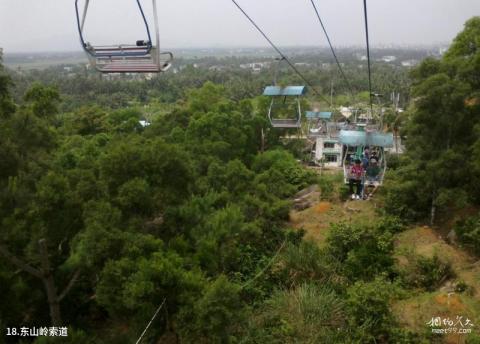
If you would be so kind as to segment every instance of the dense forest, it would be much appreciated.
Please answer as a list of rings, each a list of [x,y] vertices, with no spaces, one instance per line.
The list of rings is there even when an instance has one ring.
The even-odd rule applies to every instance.
[[[435,316],[462,316],[476,326],[480,325],[480,269],[477,265],[480,249],[480,17],[469,20],[442,58],[428,58],[412,70],[385,64],[373,65],[374,86],[387,97],[375,106],[386,108],[385,128],[399,130],[406,144],[406,154],[391,157],[386,184],[372,201],[349,201],[341,175],[313,170],[303,163],[305,148],[301,140],[285,140],[282,133],[272,129],[266,117],[268,100],[261,96],[262,87],[271,83],[271,68],[256,74],[240,69],[199,69],[189,64],[177,73],[169,73],[147,80],[105,80],[79,65],[66,75],[63,66],[23,73],[0,66],[0,326],[4,343],[134,343],[158,310],[142,342],[153,343],[480,343],[480,333],[445,335],[433,334],[427,323]],[[313,66],[301,68],[328,95],[332,78],[336,78],[333,106],[354,105],[335,68],[321,73]],[[67,338],[5,336],[5,329],[25,327],[69,327]],[[345,66],[361,107],[369,101],[367,73],[353,62]],[[291,208],[299,192],[313,186],[316,191],[309,210]],[[389,93],[400,92],[406,110],[400,118],[387,107]],[[299,84],[297,77],[285,67],[278,76],[282,84]],[[304,107],[328,106],[310,93]],[[321,221],[325,223],[321,235],[310,232]],[[447,294],[456,308],[440,300]]]

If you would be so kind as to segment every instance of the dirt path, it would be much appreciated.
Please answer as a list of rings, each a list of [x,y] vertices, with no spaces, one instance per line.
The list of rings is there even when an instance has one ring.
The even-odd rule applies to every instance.
[[[377,217],[375,210],[376,203],[373,201],[348,201],[344,203],[337,201],[319,201],[317,195],[317,200],[312,200],[312,206],[306,209],[300,211],[292,210],[290,213],[290,225],[294,228],[298,229],[303,228],[306,232],[306,238],[316,240],[321,246],[324,243],[331,223],[335,223],[343,221],[347,222],[364,223],[369,223]]]

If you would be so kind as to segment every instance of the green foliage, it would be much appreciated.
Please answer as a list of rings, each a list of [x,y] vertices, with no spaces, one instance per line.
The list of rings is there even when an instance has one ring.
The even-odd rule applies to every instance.
[[[404,281],[408,286],[416,288],[422,288],[428,291],[436,290],[443,283],[454,275],[451,267],[449,263],[443,261],[436,255],[430,258],[421,256],[417,256],[413,254],[409,254],[409,265],[403,268],[401,272],[401,275]]]
[[[309,282],[324,283],[332,279],[335,273],[334,267],[334,261],[319,248],[316,243],[309,241],[303,241],[298,245],[288,244],[280,258],[276,273],[280,276],[280,280],[284,282],[285,286],[296,285]]]
[[[331,343],[344,342],[347,338],[341,329],[345,321],[344,304],[335,292],[318,284],[306,283],[298,286],[291,290],[279,291],[272,295],[270,299],[266,301],[266,306],[263,312],[256,317],[255,322],[250,325],[247,342],[289,343],[293,342],[306,343]]]
[[[27,91],[24,96],[24,100],[31,105],[32,111],[36,116],[43,118],[52,117],[58,113],[58,103],[60,100],[60,96],[58,91],[56,88],[48,86],[44,86],[38,83],[34,83]]]
[[[97,106],[91,106],[87,107],[83,107],[77,110],[73,114],[72,125],[73,131],[81,135],[94,135],[98,133],[105,132],[108,130],[108,125],[106,121],[107,115],[104,110],[103,110]]]
[[[10,88],[13,84],[11,78],[3,73],[3,66],[0,62],[0,118],[4,119],[9,118],[11,114],[15,113],[15,105],[11,97],[10,92]]]
[[[478,99],[480,88],[478,77],[480,69],[480,52],[477,48],[480,37],[480,23],[478,17],[474,17],[465,24],[465,29],[457,36],[449,50],[441,60],[427,59],[412,72],[414,101],[410,114],[403,130],[407,138],[407,159],[402,161],[403,165],[398,167],[393,182],[389,184],[389,194],[386,201],[387,212],[412,220],[422,219],[429,215],[433,216],[437,210],[444,210],[461,207],[472,201],[478,202],[479,187],[476,159],[464,159],[471,156],[472,150],[478,140],[476,129],[480,122],[480,118],[476,115],[479,109]]]
[[[458,221],[455,225],[454,229],[458,237],[460,242],[467,247],[472,250],[472,252],[478,256],[480,256],[480,216],[469,217],[469,218]]]
[[[173,252],[156,251],[149,255],[140,249],[128,249],[127,254],[118,260],[110,260],[102,271],[97,288],[98,303],[107,309],[112,316],[119,317],[128,317],[141,323],[147,319],[162,302],[165,297],[168,304],[175,308],[185,303],[189,304],[194,296],[201,290],[204,282],[200,273],[186,270],[182,259]]]
[[[335,258],[340,264],[339,268],[343,275],[352,281],[361,279],[366,281],[374,279],[379,273],[392,273],[393,263],[392,253],[393,249],[393,237],[391,232],[385,229],[383,223],[376,227],[369,227],[344,223],[332,224],[330,231],[327,237],[327,250],[328,254]]]
[[[320,189],[321,195],[321,199],[324,200],[331,200],[331,199],[334,194],[335,189],[335,185],[333,181],[325,176],[320,177],[318,183]]]
[[[352,337],[363,343],[367,343],[380,341],[389,342],[388,338],[391,331],[395,329],[396,325],[393,317],[390,311],[389,305],[398,292],[396,285],[389,282],[382,277],[378,277],[369,282],[358,281],[348,289],[347,293],[346,310],[349,324],[353,330]]]
[[[206,287],[201,297],[194,303],[192,308],[184,307],[179,314],[180,334],[182,342],[191,343],[200,341],[202,343],[227,343],[232,341],[245,320],[245,310],[240,298],[240,287],[232,283],[224,276],[220,275],[217,279]]]
[[[480,335],[473,333],[471,335],[470,333],[466,339],[465,343],[468,344],[480,344]]]
[[[408,335],[397,329],[389,311],[389,303],[395,296],[390,282],[375,277],[382,273],[393,279],[392,235],[404,229],[396,218],[380,219],[370,227],[340,224],[334,226],[324,248],[302,240],[303,231],[285,231],[291,203],[288,199],[306,186],[318,183],[324,199],[332,198],[338,181],[325,176],[320,179],[296,160],[304,157],[305,147],[301,139],[281,143],[281,132],[270,129],[265,115],[269,104],[264,97],[253,98],[269,76],[265,73],[256,76],[244,71],[213,72],[190,66],[149,81],[126,80],[106,81],[85,73],[70,80],[39,71],[21,77],[12,71],[17,84],[14,95],[21,105],[17,107],[10,96],[11,79],[0,73],[0,226],[4,241],[15,255],[35,267],[39,268],[38,239],[47,238],[50,264],[58,293],[65,289],[75,271],[81,273],[64,300],[60,302],[64,322],[72,326],[70,341],[80,343],[104,340],[113,343],[134,342],[160,304],[165,303],[144,340],[164,341],[166,332],[186,343],[256,342],[260,343],[311,342],[337,343],[344,342],[408,342]],[[459,122],[451,127],[450,151],[416,152],[425,162],[432,157],[440,160],[406,167],[401,161],[393,180],[412,180],[396,199],[388,196],[393,213],[403,216],[409,207],[416,209],[415,217],[425,213],[435,192],[435,205],[449,207],[455,193],[470,202],[474,193],[459,185],[468,175],[455,168],[469,152],[461,150],[475,139],[471,131],[460,139],[464,119],[474,114],[477,108],[465,105],[464,98],[474,99],[476,57],[456,69],[462,58],[455,54],[446,62],[427,60],[415,77],[419,113],[415,113],[407,135],[416,144],[426,143],[414,136],[432,124],[428,114],[438,112],[441,120],[427,139],[437,143],[451,112]],[[0,290],[6,301],[0,305],[1,325],[25,322],[48,324],[48,306],[41,280],[20,271],[7,261],[0,267]],[[388,90],[391,70],[379,67],[379,91]],[[292,74],[282,72],[281,83],[293,81]],[[358,89],[365,89],[365,81],[354,75]],[[144,128],[138,122],[146,117],[153,124]],[[316,77],[320,84],[330,78],[327,73]],[[438,280],[438,272],[431,276],[425,271],[427,281]],[[398,127],[398,118],[389,113],[392,125]],[[47,82],[31,84],[31,76]],[[337,101],[345,101],[338,85]],[[420,269],[428,269],[432,262],[425,262]],[[480,152],[478,142],[471,153]],[[405,73],[397,76],[406,83]],[[437,99],[445,91],[450,96]],[[415,172],[426,170],[416,179]]]
[[[251,168],[257,173],[256,182],[265,184],[270,192],[279,197],[286,197],[291,196],[297,191],[307,186],[315,181],[315,177],[314,173],[303,168],[299,165],[290,153],[282,150],[272,150],[256,156]]]

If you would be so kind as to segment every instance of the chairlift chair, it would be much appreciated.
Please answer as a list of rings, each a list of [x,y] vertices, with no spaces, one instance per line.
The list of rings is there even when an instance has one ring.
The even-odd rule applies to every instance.
[[[332,118],[332,112],[318,111],[306,111],[305,114],[308,124],[308,132],[310,135],[317,136],[323,134],[327,134],[327,122]]]
[[[360,127],[356,130],[341,130],[339,137],[340,142],[343,146],[343,164],[344,180],[347,185],[349,182],[349,163],[353,160],[361,158],[365,147],[369,147],[371,152],[376,150],[380,172],[376,180],[364,180],[364,186],[372,186],[377,187],[383,184],[384,179],[387,168],[387,162],[385,152],[385,148],[393,147],[393,133],[383,133],[376,131],[365,131],[363,127]]]
[[[269,120],[273,128],[288,129],[301,128],[301,110],[300,97],[304,95],[306,91],[306,86],[289,86],[285,87],[275,86],[267,86],[262,95],[272,97],[268,113]],[[293,97],[296,104],[296,111],[295,115],[287,118],[281,118],[275,117],[276,115],[275,110],[279,107],[285,108],[288,99],[292,99]]]
[[[147,36],[147,40],[138,40],[133,44],[122,44],[106,46],[95,46],[85,41],[83,33],[90,0],[85,0],[85,5],[82,15],[80,15],[79,4],[79,0],[75,0],[75,4],[77,23],[81,44],[88,57],[90,64],[100,72],[105,73],[154,73],[165,72],[171,67],[171,63],[174,55],[170,52],[161,52],[159,42],[159,27],[156,0],[152,0],[155,30],[155,45],[152,44],[151,32],[143,9],[140,0],[136,0],[141,15],[145,26]]]

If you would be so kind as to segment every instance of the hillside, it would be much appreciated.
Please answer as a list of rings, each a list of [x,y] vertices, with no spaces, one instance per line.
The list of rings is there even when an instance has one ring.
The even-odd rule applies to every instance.
[[[433,229],[427,226],[415,226],[407,228],[394,236],[394,247],[393,256],[395,260],[395,266],[398,271],[406,271],[410,272],[418,257],[431,258],[438,256],[441,262],[451,267],[451,274],[441,279],[439,284],[431,290],[413,289],[404,291],[400,299],[390,304],[393,313],[399,324],[413,332],[425,335],[428,340],[449,344],[462,343],[470,343],[468,334],[451,333],[445,336],[440,335],[436,336],[428,336],[429,327],[428,322],[433,318],[440,317],[457,321],[458,317],[463,317],[463,324],[468,317],[474,325],[480,323],[480,263],[477,258],[467,252],[456,244],[449,244],[440,233],[452,230],[444,225],[440,228]],[[380,217],[384,200],[381,192],[377,197],[364,201],[342,201],[339,192],[341,188],[341,175],[330,175],[326,177],[335,182],[333,195],[329,190],[325,201],[320,189],[309,193],[306,198],[309,202],[309,207],[301,210],[291,210],[290,215],[290,223],[293,228],[305,231],[305,238],[314,242],[320,247],[325,247],[327,238],[332,224],[343,222],[354,224],[368,225]],[[456,214],[450,214],[451,218],[455,218]],[[434,269],[439,266],[430,266]],[[452,226],[453,222],[448,223]]]

